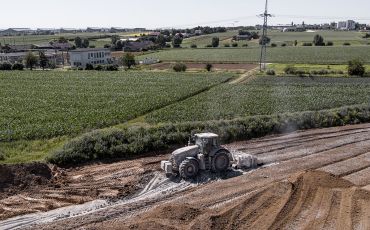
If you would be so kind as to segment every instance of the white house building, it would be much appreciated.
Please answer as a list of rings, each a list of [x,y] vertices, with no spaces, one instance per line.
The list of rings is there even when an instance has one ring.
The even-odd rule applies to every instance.
[[[101,48],[89,48],[85,49],[81,49],[73,50],[69,52],[70,56],[70,63],[72,67],[81,67],[85,68],[86,64],[99,65],[103,65],[112,64],[113,62],[111,54],[111,52],[109,49]]]
[[[337,27],[337,29],[342,30],[355,30],[356,28],[356,22],[352,20],[348,20],[346,21],[342,21],[338,22]]]

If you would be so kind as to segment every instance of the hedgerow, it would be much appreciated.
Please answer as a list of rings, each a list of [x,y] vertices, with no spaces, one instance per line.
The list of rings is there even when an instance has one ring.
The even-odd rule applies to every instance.
[[[175,147],[186,143],[190,135],[199,132],[213,132],[219,134],[221,139],[222,143],[226,143],[260,137],[270,134],[284,133],[299,130],[314,128],[320,128],[362,123],[370,121],[370,105],[356,105],[358,106],[345,107],[329,110],[289,113],[278,115],[254,116],[228,120],[197,122],[171,123],[159,125],[151,127],[135,127],[119,129],[115,128],[94,131],[72,140],[62,148],[52,153],[47,160],[51,163],[63,166],[74,165],[96,160],[131,157]]]

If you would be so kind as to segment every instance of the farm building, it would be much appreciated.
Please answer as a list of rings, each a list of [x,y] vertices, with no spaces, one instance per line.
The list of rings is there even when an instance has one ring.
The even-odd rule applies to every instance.
[[[252,39],[252,36],[250,35],[237,35],[236,37],[235,35],[235,40],[238,41],[247,40],[248,41]]]
[[[16,63],[22,63],[24,59],[27,54],[27,52],[19,52],[17,53],[0,53],[0,63],[4,63],[4,62],[13,64]]]
[[[15,36],[19,35],[32,34],[34,31],[29,28],[8,28],[10,29],[2,30],[0,31],[0,35],[3,36]]]
[[[113,62],[111,54],[111,52],[109,49],[101,48],[89,48],[87,49],[80,49],[74,50],[69,52],[70,58],[70,63],[72,67],[86,67],[86,64],[99,65],[103,65],[112,64]]]
[[[141,51],[150,49],[151,46],[152,48],[155,44],[151,41],[142,41],[138,42],[128,42],[125,44],[124,51],[127,52],[139,52]]]

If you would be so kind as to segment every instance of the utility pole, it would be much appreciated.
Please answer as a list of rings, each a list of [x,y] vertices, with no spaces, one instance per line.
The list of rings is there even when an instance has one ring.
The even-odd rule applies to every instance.
[[[268,14],[268,0],[266,0],[265,8],[265,12],[264,13],[259,15],[259,16],[264,18],[263,30],[261,40],[261,46],[260,65],[260,70],[261,72],[266,69],[266,64],[267,46],[267,36],[268,22],[268,18],[273,16],[270,14]]]

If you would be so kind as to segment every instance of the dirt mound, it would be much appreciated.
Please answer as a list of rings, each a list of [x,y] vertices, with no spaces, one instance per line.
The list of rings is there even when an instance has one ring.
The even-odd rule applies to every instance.
[[[22,191],[28,187],[33,186],[43,185],[48,183],[52,177],[52,173],[48,165],[41,163],[30,163],[28,164],[6,165],[0,165],[0,197],[1,199],[8,196],[9,194],[13,194]]]
[[[127,225],[126,229],[146,229],[156,227],[163,229],[264,229],[275,229],[318,228],[331,228],[338,226],[362,225],[367,221],[370,208],[367,204],[370,204],[370,193],[355,186],[351,183],[345,180],[327,173],[318,171],[310,171],[294,176],[288,180],[272,184],[249,195],[217,207],[201,208],[202,202],[200,197],[194,199],[199,199],[199,207],[178,204],[178,205],[171,204],[159,206],[151,211],[144,214],[138,218],[134,218],[135,222]]]

